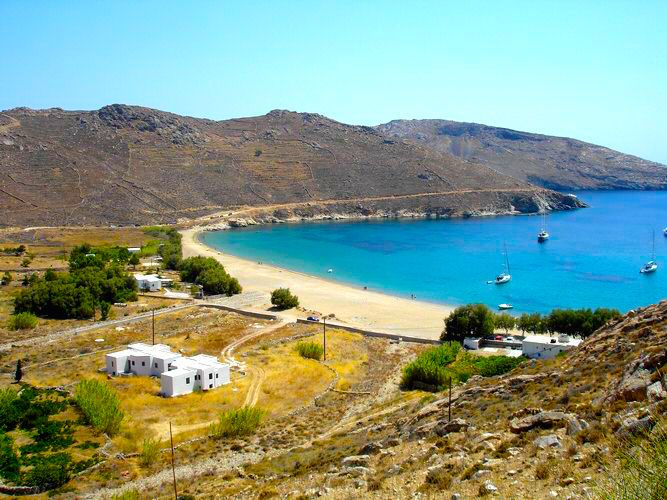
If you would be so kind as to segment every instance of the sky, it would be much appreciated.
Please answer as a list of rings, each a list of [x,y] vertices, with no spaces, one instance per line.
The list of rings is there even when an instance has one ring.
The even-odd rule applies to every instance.
[[[215,119],[260,115],[275,109],[316,112],[345,123],[375,125],[395,119],[437,118],[474,122],[534,132],[573,137],[667,164],[667,0],[616,1],[612,0],[508,1],[279,1],[62,1],[0,0],[0,110],[21,106],[36,108],[93,109],[112,103],[141,105],[185,115]]]

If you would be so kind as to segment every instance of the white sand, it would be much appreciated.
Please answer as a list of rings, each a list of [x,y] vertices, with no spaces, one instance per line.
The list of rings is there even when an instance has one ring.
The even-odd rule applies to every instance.
[[[300,305],[304,309],[326,315],[333,313],[339,322],[375,331],[393,333],[408,336],[434,339],[438,339],[444,325],[443,320],[453,309],[448,306],[407,299],[370,291],[269,265],[262,264],[222,253],[203,244],[196,238],[201,229],[193,228],[182,231],[183,238],[182,243],[184,257],[198,255],[214,257],[223,264],[228,272],[239,280],[245,292],[261,292],[267,299],[265,304],[256,304],[254,309],[268,309],[270,305],[268,298],[272,290],[281,287],[287,287],[299,297]],[[288,311],[287,317],[304,317],[308,314],[301,311]]]

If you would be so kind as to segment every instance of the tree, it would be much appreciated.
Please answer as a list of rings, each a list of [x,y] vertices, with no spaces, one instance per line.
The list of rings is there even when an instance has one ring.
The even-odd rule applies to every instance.
[[[31,260],[29,257],[27,257],[23,259],[21,263],[21,267],[22,267],[26,268],[30,266]]]
[[[526,333],[531,333],[536,334],[545,331],[543,317],[538,313],[534,313],[530,314],[524,313],[519,317],[516,325],[521,332]]]
[[[514,317],[507,313],[501,313],[495,315],[494,322],[494,326],[501,329],[505,330],[506,333],[508,333],[510,329],[514,328],[516,324],[516,321]]]
[[[194,257],[190,257],[182,261],[179,269],[181,280],[190,283],[195,283],[200,274],[209,269],[217,268],[221,268],[224,270],[223,266],[215,259],[211,257],[196,256]]]
[[[232,278],[224,269],[222,266],[205,269],[196,279],[196,284],[202,285],[205,294],[214,295],[224,294],[230,296],[241,292],[241,286],[236,278]]]
[[[9,271],[5,271],[5,272],[2,279],[1,284],[6,286],[7,285],[8,285],[13,281],[13,277],[11,273]]]
[[[108,319],[110,310],[111,309],[111,305],[109,302],[103,301],[100,304],[101,317],[101,321],[105,321]]]
[[[16,382],[20,382],[23,376],[22,367],[21,361],[20,358],[17,362],[16,367],[15,374],[14,378]]]
[[[445,328],[441,335],[441,340],[445,340],[463,342],[465,337],[481,337],[493,334],[494,324],[494,314],[484,304],[472,304],[459,307],[452,312],[445,320]]]
[[[57,279],[57,274],[53,269],[49,268],[46,272],[44,276],[44,279],[47,281],[53,281]]]
[[[136,269],[136,266],[140,264],[140,260],[138,254],[134,253],[130,256],[128,263],[133,266],[133,269]]]
[[[271,302],[274,306],[280,310],[290,309],[299,306],[299,300],[297,296],[292,294],[289,288],[280,288],[273,291],[271,295]]]

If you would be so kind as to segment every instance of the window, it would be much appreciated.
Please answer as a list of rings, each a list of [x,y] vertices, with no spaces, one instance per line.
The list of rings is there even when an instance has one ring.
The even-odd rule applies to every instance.
[[[209,375],[209,379],[210,381],[213,377],[213,375],[211,372]]]
[[[209,384],[209,388],[213,388],[213,384]]]
[[[188,376],[186,379],[186,384],[190,384],[190,379]]]
[[[216,376],[216,380],[219,376],[219,375],[217,372],[215,378]]]
[[[158,368],[158,364],[156,361],[154,364],[155,369],[156,368]]]
[[[111,367],[114,367],[114,361],[111,361]]]
[[[135,365],[135,361],[133,359],[131,363],[132,365],[133,367]]]
[[[145,366],[145,361],[142,361],[142,366]]]

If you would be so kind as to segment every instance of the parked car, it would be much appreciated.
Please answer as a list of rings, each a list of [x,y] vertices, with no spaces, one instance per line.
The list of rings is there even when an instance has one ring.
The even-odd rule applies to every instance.
[[[507,336],[506,338],[505,336],[505,341],[515,341],[516,339],[512,336]]]
[[[307,319],[309,321],[315,322],[319,322],[320,321],[318,317],[312,316],[308,316]]]
[[[496,341],[503,341],[503,337],[500,335],[496,335],[495,338]]]

